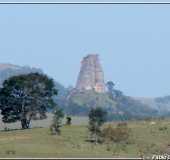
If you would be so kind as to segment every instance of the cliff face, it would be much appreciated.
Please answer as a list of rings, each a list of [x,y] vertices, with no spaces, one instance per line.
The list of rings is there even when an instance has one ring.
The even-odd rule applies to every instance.
[[[95,91],[100,93],[105,92],[104,74],[100,63],[98,55],[92,55],[92,54],[83,58],[82,62],[81,63],[81,67],[77,82],[76,87],[76,89],[80,91],[87,90],[95,90]]]

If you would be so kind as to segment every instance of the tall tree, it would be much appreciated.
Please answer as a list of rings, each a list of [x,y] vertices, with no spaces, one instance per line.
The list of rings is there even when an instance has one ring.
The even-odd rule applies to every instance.
[[[6,123],[16,122],[17,121],[21,121],[21,125],[23,129],[29,128],[30,122],[33,116],[37,115],[35,114],[40,114],[42,119],[46,117],[45,114],[47,110],[47,108],[56,106],[55,102],[53,100],[53,96],[57,95],[57,91],[54,84],[53,80],[47,77],[46,75],[38,73],[32,73],[23,75],[15,76],[14,76],[5,81],[4,80],[3,86],[0,90],[0,107],[1,113],[3,116],[2,120]]]
[[[121,97],[122,95],[123,97],[123,93],[120,91],[115,89],[114,86],[115,88],[115,83],[111,81],[108,81],[106,85],[107,87],[109,97],[113,100],[114,100]]]
[[[100,107],[95,107],[97,108],[92,108],[89,113],[89,128],[88,126],[90,133],[91,131],[91,135],[92,141],[94,141],[97,145],[97,143],[99,140],[101,132],[101,127],[106,120],[107,112],[105,111]]]
[[[57,134],[60,135],[60,127],[62,127],[62,119],[64,118],[64,114],[62,109],[57,107],[56,106],[53,112],[53,119],[51,127],[50,125],[51,133],[55,135]]]
[[[111,81],[108,81],[106,85],[107,87],[108,93],[110,98],[113,99],[114,97],[114,88],[115,84]]]

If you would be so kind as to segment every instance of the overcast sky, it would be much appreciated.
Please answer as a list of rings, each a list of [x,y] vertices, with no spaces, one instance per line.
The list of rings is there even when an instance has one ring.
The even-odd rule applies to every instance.
[[[86,54],[95,53],[99,54],[105,74],[105,81],[112,80],[117,84],[117,89],[121,90],[127,95],[148,97],[170,95],[170,5],[0,5],[0,63],[9,63],[21,65],[27,65],[41,68],[49,75],[61,83],[66,86],[75,85],[80,66],[80,61]]]

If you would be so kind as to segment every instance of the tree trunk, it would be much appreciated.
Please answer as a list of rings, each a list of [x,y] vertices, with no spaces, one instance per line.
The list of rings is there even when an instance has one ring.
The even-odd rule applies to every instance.
[[[27,127],[26,119],[24,117],[22,120],[21,118],[21,123],[22,129],[26,129]]]
[[[21,123],[22,129],[28,129],[30,126],[30,120],[25,119],[27,118],[22,118],[24,119],[21,119]]]
[[[27,120],[26,111],[25,112],[24,100],[22,103],[22,109],[21,122],[22,129],[28,129],[29,128],[29,124]]]
[[[98,137],[96,132],[95,134],[95,145],[97,145],[98,141]]]
[[[29,113],[23,113],[22,117],[21,118],[21,123],[22,129],[28,129],[30,126],[30,124],[33,114],[32,112],[27,112]]]
[[[97,127],[95,125],[95,134],[94,132],[95,140],[95,144],[96,146],[98,141],[97,132]]]

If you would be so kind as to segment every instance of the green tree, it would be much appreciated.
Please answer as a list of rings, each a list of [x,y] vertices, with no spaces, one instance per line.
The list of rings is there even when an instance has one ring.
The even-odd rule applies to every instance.
[[[113,91],[115,86],[115,83],[111,81],[108,81],[107,84],[106,84],[109,91]]]
[[[108,81],[106,85],[107,87],[109,97],[113,100],[117,100],[123,96],[123,93],[120,91],[115,89],[114,86],[115,88],[115,83],[111,81]]]
[[[98,108],[92,108],[89,113],[89,126],[88,128],[91,134],[91,141],[94,141],[96,145],[98,143],[101,135],[101,127],[104,123],[106,120],[107,112],[102,109],[101,107],[96,107]]]
[[[2,120],[6,123],[10,123],[18,121],[21,121],[21,125],[23,129],[25,129],[29,128],[31,119],[37,114],[41,114],[41,119],[46,118],[45,113],[47,112],[47,108],[53,107],[57,105],[55,103],[53,100],[53,96],[57,95],[57,91],[54,84],[53,80],[47,77],[46,75],[38,73],[32,73],[23,75],[15,76],[14,76],[5,81],[4,80],[3,86],[0,90],[0,107],[1,113],[3,116]]]
[[[113,99],[114,97],[114,89],[115,85],[112,81],[108,81],[106,84],[108,92],[110,98]]]
[[[53,112],[54,116],[53,117],[52,125],[50,127],[51,133],[55,135],[57,134],[60,135],[60,127],[62,127],[62,119],[64,118],[64,114],[62,109],[57,107],[56,107],[54,111]]]

